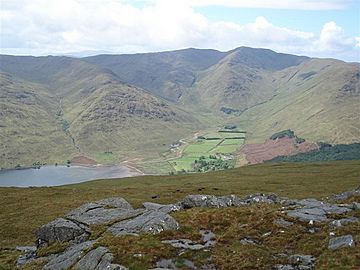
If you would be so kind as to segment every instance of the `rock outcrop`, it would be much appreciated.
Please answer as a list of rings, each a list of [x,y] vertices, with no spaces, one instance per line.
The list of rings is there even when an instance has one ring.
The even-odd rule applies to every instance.
[[[331,230],[360,220],[347,214],[357,209],[359,203],[345,204],[329,203],[345,199],[359,193],[359,189],[332,196],[328,201],[321,201],[314,199],[292,200],[285,198],[281,198],[273,194],[264,194],[258,193],[241,198],[234,195],[225,196],[203,195],[189,195],[179,202],[165,205],[149,202],[143,203],[143,208],[135,209],[123,198],[110,198],[84,204],[68,213],[64,217],[60,217],[40,227],[36,233],[37,239],[37,246],[23,247],[18,247],[18,251],[25,252],[18,259],[18,267],[37,260],[45,260],[44,270],[72,269],[105,270],[113,269],[126,270],[125,266],[113,263],[114,256],[107,248],[99,245],[99,240],[88,240],[94,238],[91,229],[93,225],[105,226],[105,230],[115,236],[130,235],[137,235],[143,233],[158,234],[164,231],[179,229],[179,225],[170,213],[196,207],[210,208],[243,207],[256,203],[271,204],[278,204],[283,217],[275,220],[274,224],[282,230],[290,229],[297,222],[306,222],[310,224],[327,222]],[[216,243],[216,238],[214,233],[208,230],[201,230],[201,241],[195,241],[188,239],[175,239],[163,240],[162,242],[178,249],[180,253],[186,250],[210,250]],[[316,259],[310,255],[287,255],[288,264],[275,265],[273,269],[314,269]],[[328,248],[332,250],[355,247],[356,243],[351,235],[347,235],[335,237],[333,233],[329,241]],[[37,253],[37,248],[52,244],[58,242],[68,242],[68,248],[63,252],[46,257],[38,258]],[[173,260],[160,260],[155,269],[177,269]],[[262,245],[261,241],[249,237],[239,240],[242,245]],[[311,227],[308,232],[314,233],[318,228]],[[263,233],[262,238],[270,236],[272,232]],[[187,260],[188,268],[192,269],[192,262]],[[217,269],[210,263],[208,269]],[[333,215],[340,215],[341,218],[335,219]]]
[[[64,218],[59,218],[51,222],[42,226],[37,232],[38,245],[46,244],[50,244],[56,242],[64,242],[68,241],[73,240],[82,236],[86,239],[89,235],[90,231],[88,227],[84,225],[80,224]]]
[[[126,219],[137,216],[141,211],[135,211],[131,205],[123,198],[110,198],[94,202],[85,204],[75,209],[69,213],[65,216],[67,219],[72,220],[76,222],[88,225],[92,225],[108,223],[112,221],[122,219]]]
[[[329,249],[334,250],[341,248],[348,247],[354,247],[355,245],[352,235],[344,235],[346,236],[335,237],[331,239],[330,239],[328,247]]]
[[[296,201],[296,205],[301,207],[296,209],[288,211],[288,215],[291,217],[297,218],[303,221],[307,221],[322,222],[328,220],[328,215],[335,214],[342,214],[353,210],[351,206],[347,205],[342,205],[332,204],[316,200],[317,199],[306,199],[302,200]]]
[[[169,215],[161,211],[154,210],[150,210],[132,219],[122,221],[115,224],[111,226],[108,230],[116,236],[127,234],[136,234],[141,232],[146,233],[157,234],[165,230],[175,230],[179,228],[179,226],[175,219]]]

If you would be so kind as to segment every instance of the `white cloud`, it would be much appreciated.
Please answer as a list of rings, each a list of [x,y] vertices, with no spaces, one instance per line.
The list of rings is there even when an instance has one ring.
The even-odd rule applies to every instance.
[[[352,38],[346,36],[344,30],[335,23],[335,22],[332,21],[327,23],[323,26],[322,32],[321,30],[319,41],[318,39],[317,44],[317,49],[323,51],[340,51],[344,49],[345,48],[350,48],[354,46],[356,46],[356,39]]]
[[[187,2],[189,5],[196,6],[223,6],[230,7],[253,8],[281,9],[321,10],[331,10],[342,9],[346,7],[352,3],[352,0],[289,0],[278,0],[274,1],[264,0],[182,0]]]
[[[33,54],[37,55],[56,54],[83,51],[104,51],[116,53],[143,52],[169,50],[189,47],[208,48],[223,50],[229,50],[239,46],[265,47],[283,52],[316,56],[334,57],[358,61],[359,45],[359,39],[346,36],[343,29],[334,22],[326,23],[318,36],[312,33],[276,26],[263,17],[259,17],[252,23],[242,25],[226,21],[210,21],[185,1],[157,0],[150,2],[143,7],[135,7],[126,1],[112,0],[4,0],[1,3],[0,15],[1,19],[1,52],[15,54]],[[201,4],[217,4],[230,5],[239,1],[195,0]],[[327,3],[324,1],[294,0],[293,3]],[[259,5],[268,1],[253,0]],[[339,5],[348,1],[333,1]],[[279,1],[279,5],[283,3],[290,1]],[[250,1],[240,1],[243,3],[250,3]]]

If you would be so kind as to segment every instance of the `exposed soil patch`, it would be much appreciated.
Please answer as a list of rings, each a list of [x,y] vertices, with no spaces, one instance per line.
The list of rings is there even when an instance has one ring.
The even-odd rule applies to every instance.
[[[74,157],[71,161],[71,164],[78,165],[84,165],[91,166],[99,164],[96,161],[85,156],[78,156]]]
[[[307,142],[306,141],[300,144],[297,144],[295,138],[283,137],[285,138],[281,138],[274,140],[270,140],[272,139],[267,140],[263,143],[259,144],[247,144],[243,146],[240,150],[240,154],[244,154],[247,160],[250,164],[254,164],[261,163],[267,160],[270,160],[278,156],[289,156],[313,150],[318,149],[317,145],[313,143]]]

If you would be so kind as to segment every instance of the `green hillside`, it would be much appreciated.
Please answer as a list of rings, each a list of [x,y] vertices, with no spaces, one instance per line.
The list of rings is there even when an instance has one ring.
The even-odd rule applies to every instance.
[[[48,93],[47,89],[38,84],[26,82],[5,73],[0,73],[0,139],[1,143],[0,166],[4,168],[17,166],[18,164],[25,165],[30,165],[37,161],[48,162],[54,162],[63,161],[76,153],[76,150],[73,145],[70,138],[64,133],[62,123],[57,114],[58,106],[57,101]]]
[[[123,159],[137,158],[158,164],[144,167],[157,170],[162,166],[167,167],[162,172],[172,168],[167,164],[162,153],[168,151],[168,145],[175,141],[192,136],[196,132],[234,123],[246,132],[247,143],[262,142],[281,130],[293,130],[299,137],[311,142],[323,141],[334,144],[360,142],[360,107],[359,64],[329,59],[317,59],[277,53],[269,50],[241,47],[228,52],[194,49],[155,53],[127,55],[102,55],[84,58],[58,57],[53,56],[41,57],[0,55],[0,70],[3,74],[0,78],[1,123],[0,135],[3,151],[0,160],[0,167],[13,167],[18,164],[31,165],[34,161],[49,162],[63,162],[77,155],[85,155],[104,163],[116,163]],[[105,151],[113,153],[104,158]]]
[[[122,55],[101,55],[84,58],[83,60],[110,70],[114,72],[121,80],[132,85],[140,87],[147,90],[156,95],[172,101],[178,101],[184,93],[193,85],[197,78],[197,72],[206,69],[215,64],[227,54],[214,50],[186,49],[182,50],[156,53]]]
[[[349,143],[358,142],[360,138],[359,110],[360,98],[359,64],[349,64],[335,60],[326,60],[314,59],[298,66],[285,69],[274,74],[276,89],[273,97],[268,101],[248,109],[237,119],[245,126],[248,133],[248,137],[255,141],[262,141],[279,130],[291,129],[300,137],[312,141],[323,141],[331,143]]]
[[[167,149],[166,145],[179,138],[187,135],[195,130],[195,126],[201,127],[202,123],[191,114],[164,100],[153,96],[141,89],[123,83],[111,72],[76,59],[60,57],[20,58],[24,60],[24,67],[16,71],[13,65],[18,59],[17,57],[3,56],[1,68],[13,72],[23,79],[10,75],[5,75],[0,78],[2,85],[0,98],[4,107],[2,120],[7,122],[0,131],[2,145],[7,149],[0,158],[1,167],[13,167],[19,164],[23,166],[30,166],[34,161],[47,162],[63,162],[77,155],[85,155],[95,159],[104,152],[113,152],[109,163],[115,163],[130,156],[136,156],[142,158],[158,158],[158,153]],[[19,117],[20,111],[13,113],[6,107],[22,105],[23,114]],[[37,76],[36,73],[44,73],[45,77]],[[7,137],[14,133],[22,136]],[[23,89],[32,89],[32,95],[26,94],[31,92]],[[48,69],[49,64],[57,68]],[[21,96],[25,90],[26,97]],[[35,101],[24,102],[30,99]]]

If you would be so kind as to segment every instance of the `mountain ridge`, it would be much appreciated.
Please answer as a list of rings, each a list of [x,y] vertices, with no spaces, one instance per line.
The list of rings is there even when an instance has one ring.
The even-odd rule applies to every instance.
[[[75,58],[64,56],[47,56],[41,57],[0,55],[1,89],[2,98],[0,102],[2,111],[9,110],[9,103],[16,107],[25,103],[16,97],[25,94],[28,87],[39,98],[30,106],[25,104],[22,108],[24,115],[36,112],[40,115],[44,107],[42,99],[46,100],[49,116],[41,120],[45,125],[38,130],[41,135],[34,139],[31,147],[21,143],[21,148],[41,149],[49,136],[46,130],[54,129],[65,146],[63,151],[56,146],[54,151],[15,151],[17,142],[8,146],[6,157],[0,158],[1,166],[9,166],[9,155],[13,154],[11,166],[15,166],[16,161],[28,164],[32,159],[31,152],[38,152],[35,158],[52,162],[71,158],[76,154],[88,155],[104,163],[103,153],[110,152],[115,154],[105,162],[114,163],[128,157],[134,157],[162,159],[160,152],[167,150],[167,145],[201,129],[219,127],[225,124],[236,124],[248,132],[248,142],[261,142],[279,130],[291,129],[304,138],[313,142],[322,141],[333,143],[351,143],[360,141],[359,110],[360,96],[359,92],[360,64],[331,59],[323,59],[277,53],[271,50],[240,47],[227,52],[189,48],[182,50],[152,53],[117,55],[100,55],[82,58]],[[7,114],[6,125],[0,128],[0,137],[5,138],[15,127],[9,124],[17,114]],[[24,119],[22,133],[24,138],[30,137],[25,127],[31,128],[37,120],[35,115],[30,119]]]

